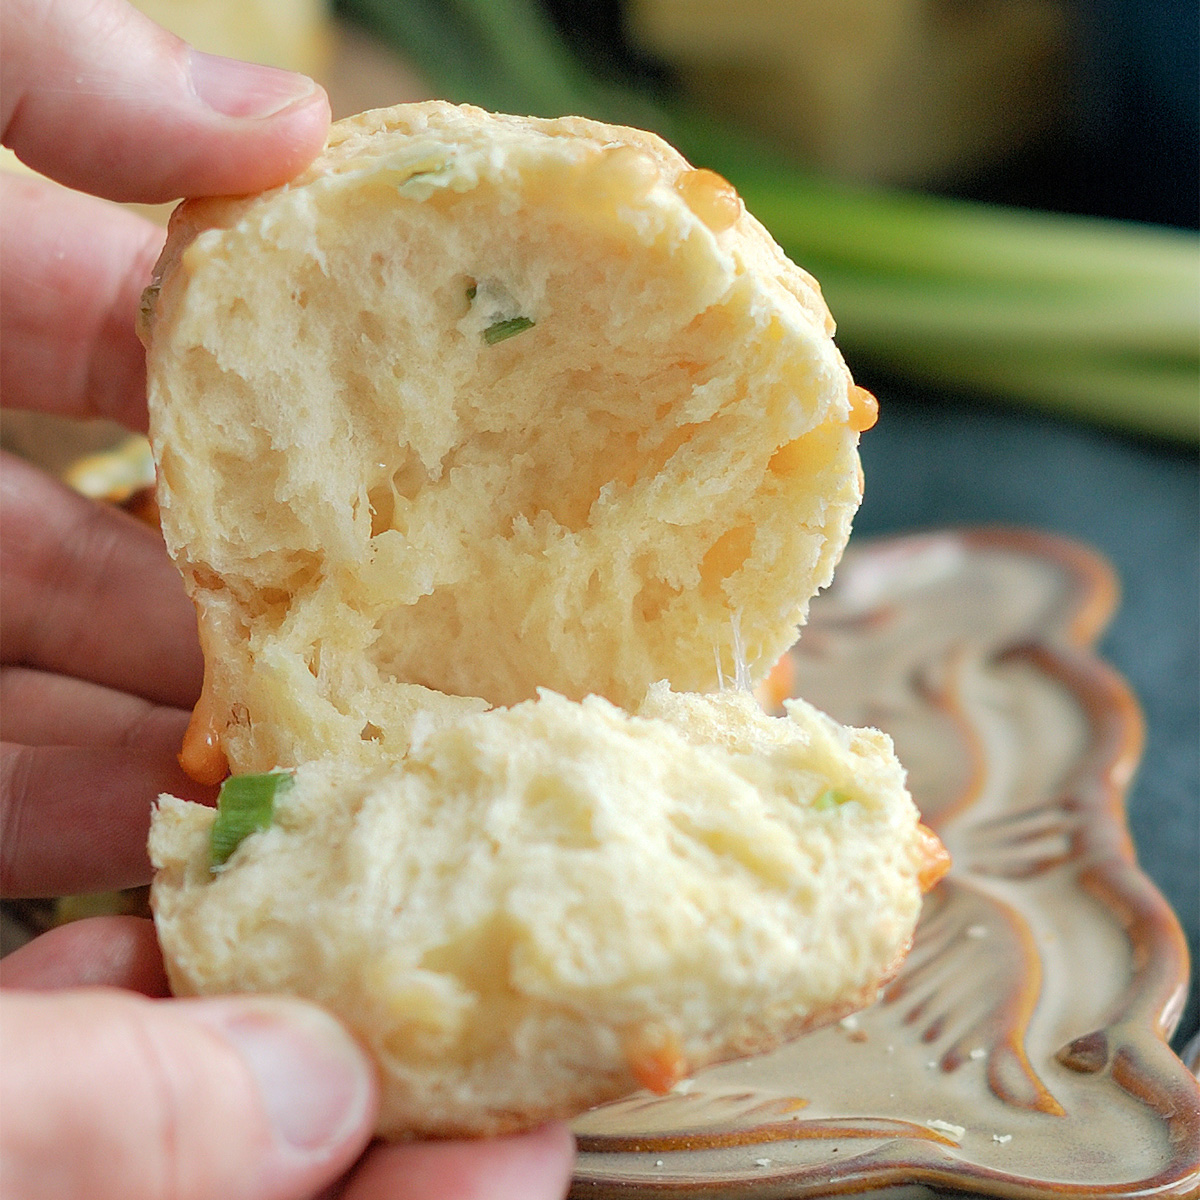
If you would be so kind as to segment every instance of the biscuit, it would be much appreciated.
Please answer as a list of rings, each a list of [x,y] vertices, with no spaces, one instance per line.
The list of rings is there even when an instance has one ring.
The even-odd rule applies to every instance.
[[[309,997],[338,1014],[378,1061],[385,1084],[379,1131],[385,1137],[484,1135],[526,1128],[648,1086],[660,1092],[705,1063],[758,1051],[865,1004],[900,961],[916,921],[925,851],[890,743],[882,733],[845,729],[801,701],[789,701],[787,718],[767,717],[745,692],[679,696],[660,685],[633,717],[597,696],[574,703],[554,693],[435,729],[399,764],[371,769],[335,760],[301,765],[268,830],[248,837],[218,875],[210,871],[211,808],[164,798],[153,827],[154,905],[174,992],[281,992]]]
[[[856,445],[866,409],[832,340],[832,323],[814,281],[789,262],[724,181],[690,166],[656,136],[575,119],[542,122],[430,102],[366,114],[335,126],[326,152],[292,184],[253,198],[191,201],[178,211],[147,308],[149,393],[164,533],[198,607],[210,676],[203,710],[234,771],[258,771],[330,754],[403,754],[415,712],[462,710],[443,696],[512,705],[544,686],[576,700],[593,692],[629,709],[660,679],[680,690],[710,691],[742,670],[756,681],[794,640],[811,596],[830,579],[862,492]]]
[[[151,827],[152,906],[175,992],[284,991],[323,1003],[352,1029],[381,1065],[383,1137],[486,1135],[530,1127],[647,1086],[660,1092],[697,1066],[768,1048],[869,1002],[903,957],[941,849],[922,827],[887,737],[841,727],[799,700],[768,718],[749,692],[794,639],[812,595],[830,580],[862,492],[857,441],[874,405],[850,380],[815,282],[787,260],[722,179],[692,167],[655,136],[578,119],[537,121],[430,102],[366,114],[335,126],[325,153],[293,183],[257,197],[186,202],[177,213],[142,316],[163,532],[198,611],[207,675],[183,757],[198,774],[291,772],[271,820],[213,866],[211,809],[162,796]]]

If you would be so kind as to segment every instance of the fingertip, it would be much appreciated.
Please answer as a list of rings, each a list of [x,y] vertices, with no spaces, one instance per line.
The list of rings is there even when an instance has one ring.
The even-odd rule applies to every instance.
[[[547,1200],[552,1197],[565,1196],[570,1188],[577,1152],[577,1143],[573,1132],[565,1120],[550,1123],[526,1135],[530,1140],[530,1146],[540,1162],[543,1182],[543,1193]]]
[[[263,997],[233,997],[155,1002],[109,988],[40,993],[0,992],[6,1039],[5,1070],[0,1076],[4,1117],[0,1138],[6,1181],[32,1181],[20,1195],[88,1196],[90,1200],[153,1200],[169,1193],[178,1200],[288,1200],[316,1194],[343,1175],[362,1153],[376,1119],[378,1090],[371,1062],[334,1018],[302,1001]]]
[[[43,23],[23,22],[6,8],[0,10],[5,38],[5,141],[28,165],[73,188],[120,201],[162,202],[183,197],[251,193],[287,182],[321,150],[330,122],[329,101],[322,88],[303,75],[197,52],[122,0],[98,0],[86,6],[48,5]]]
[[[193,92],[201,102],[220,115],[240,119],[266,119],[311,104],[322,89],[309,77],[289,71],[208,53],[189,47],[186,53],[187,70]]]
[[[253,187],[241,186],[235,189],[194,184],[181,190],[186,196],[258,189],[283,183],[304,168],[322,150],[331,120],[330,102],[324,89],[308,76],[276,68],[206,53],[189,47],[186,52],[187,72],[192,93],[201,106],[227,124],[230,146],[248,137],[270,153],[242,169],[266,170]],[[213,169],[211,161],[202,171]]]
[[[156,171],[147,170],[145,162],[128,166],[126,176],[139,192],[160,200],[253,193],[286,183],[306,168],[324,147],[331,121],[330,101],[324,89],[309,77],[277,69],[206,54],[187,48],[189,106],[163,112],[159,121],[144,126],[145,144],[159,147]],[[194,130],[192,138],[180,138],[181,130]]]
[[[548,1163],[567,1164],[568,1168],[573,1164],[576,1152],[576,1140],[570,1127],[564,1120],[549,1123],[521,1136],[526,1139],[529,1148]]]
[[[237,1054],[253,1081],[275,1143],[275,1168],[295,1170],[349,1165],[371,1138],[378,1111],[379,1089],[377,1071],[367,1054],[336,1019],[313,1004],[280,996],[242,996],[180,1002],[176,1010],[216,1033]]]

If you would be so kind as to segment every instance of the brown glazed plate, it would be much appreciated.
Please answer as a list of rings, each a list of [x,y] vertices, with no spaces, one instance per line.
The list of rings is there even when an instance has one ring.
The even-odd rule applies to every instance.
[[[794,650],[795,690],[844,722],[881,727],[893,736],[917,802],[954,857],[952,870],[928,899],[907,964],[872,1008],[765,1056],[706,1069],[662,1098],[645,1093],[590,1111],[575,1123],[580,1153],[573,1197],[786,1198],[847,1195],[907,1198],[943,1191],[1012,1198],[1194,1196],[1200,1193],[1200,1085],[1167,1042],[1179,1018],[1188,978],[1187,952],[1177,919],[1137,864],[1124,819],[1124,795],[1142,749],[1142,716],[1127,686],[1092,650],[1116,605],[1117,587],[1108,564],[1076,543],[1029,531],[969,529],[851,543],[833,586],[813,603],[810,621]]]

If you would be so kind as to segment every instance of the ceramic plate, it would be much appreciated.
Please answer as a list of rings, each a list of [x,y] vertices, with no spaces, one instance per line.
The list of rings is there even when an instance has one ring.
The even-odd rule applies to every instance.
[[[1032,532],[941,532],[851,545],[831,589],[814,602],[809,624],[794,651],[795,690],[847,723],[874,725],[892,733],[926,821],[937,829],[954,858],[954,868],[929,898],[907,963],[873,1008],[766,1056],[707,1069],[660,1099],[645,1093],[592,1111],[575,1123],[581,1151],[573,1194],[578,1197],[798,1197],[874,1193],[892,1197],[925,1194],[922,1185],[1004,1197],[1195,1195],[1200,1188],[1200,1087],[1166,1042],[1179,1016],[1188,970],[1183,936],[1165,901],[1136,866],[1123,815],[1123,795],[1142,749],[1141,717],[1127,687],[1091,650],[1115,606],[1117,590],[1109,567],[1081,546]]]

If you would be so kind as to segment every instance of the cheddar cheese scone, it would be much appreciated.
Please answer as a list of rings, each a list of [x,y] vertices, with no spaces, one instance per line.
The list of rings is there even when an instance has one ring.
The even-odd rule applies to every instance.
[[[777,719],[759,710],[749,692],[793,640],[813,594],[830,580],[861,494],[857,436],[873,420],[874,402],[850,381],[815,281],[788,261],[726,183],[647,134],[576,119],[532,120],[430,102],[366,114],[335,126],[325,153],[293,183],[256,197],[186,202],[178,212],[142,315],[163,531],[198,611],[207,675],[182,758],[195,775],[226,782],[219,811],[162,797],[152,825],[153,905],[172,985],[178,993],[287,992],[326,1004],[376,1056],[385,1091],[379,1132],[388,1138],[492,1134],[571,1114],[644,1085],[661,1091],[698,1065],[764,1049],[869,1002],[906,952],[924,890],[944,865],[939,845],[921,826],[890,743],[881,733],[844,729],[800,701]]]
[[[745,692],[679,695],[659,686],[632,717],[597,696],[575,703],[553,693],[430,731],[401,763],[369,769],[337,759],[303,764],[278,799],[270,826],[245,840],[223,869],[213,870],[213,809],[165,799],[153,825],[154,907],[175,993],[250,991],[297,994],[318,1001],[340,1016],[379,1062],[385,1086],[379,1130],[384,1137],[481,1135],[528,1127],[646,1087],[662,1092],[704,1063],[759,1051],[867,1004],[906,951],[937,845],[921,834],[889,741],[882,733],[846,729],[798,700],[785,718],[768,717]]]
[[[197,605],[211,673],[202,718],[236,771],[260,770],[329,753],[403,754],[415,712],[517,702],[545,686],[575,699],[594,693],[630,708],[661,678],[680,690],[711,690],[743,669],[756,680],[793,641],[810,597],[829,581],[862,494],[856,443],[874,402],[856,389],[832,339],[832,323],[813,279],[789,262],[724,181],[689,164],[654,135],[573,119],[541,122],[429,102],[366,114],[335,126],[326,152],[292,184],[249,199],[194,201],[180,208],[146,309],[150,391],[164,533]]]

